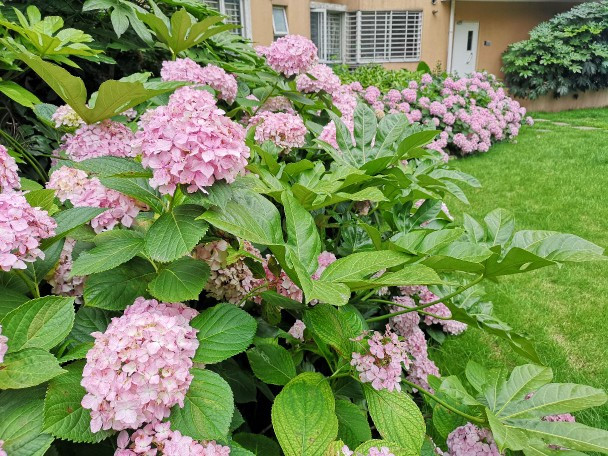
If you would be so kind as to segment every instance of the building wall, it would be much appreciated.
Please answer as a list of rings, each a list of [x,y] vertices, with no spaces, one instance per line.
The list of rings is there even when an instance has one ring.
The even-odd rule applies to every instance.
[[[486,70],[502,78],[502,54],[507,48],[509,44],[526,39],[530,30],[541,22],[548,20],[557,14],[570,9],[579,2],[529,2],[519,1],[497,2],[486,2],[457,0],[455,22],[464,21],[479,22],[479,34],[477,60],[477,69]],[[490,46],[485,46],[484,41],[492,42]]]
[[[445,69],[447,54],[447,39],[450,9],[449,2],[438,2],[433,6],[430,0],[319,0],[325,3],[333,3],[347,6],[348,11],[363,10],[414,10],[423,12],[421,59],[433,67],[438,63]],[[251,6],[252,37],[254,44],[269,45],[273,40],[272,15],[272,5],[278,5],[286,6],[287,15],[290,33],[310,37],[310,0],[250,0]],[[393,62],[384,64],[388,68],[395,69],[404,68],[415,69],[418,62]]]

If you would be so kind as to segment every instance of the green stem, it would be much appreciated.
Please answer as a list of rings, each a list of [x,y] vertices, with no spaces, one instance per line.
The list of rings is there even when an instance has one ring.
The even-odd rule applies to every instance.
[[[9,142],[12,147],[18,151],[22,158],[26,160],[43,181],[47,181],[48,177],[46,173],[40,166],[36,159],[28,152],[22,147],[20,143],[13,138],[7,133],[4,130],[0,129],[0,134],[5,140]]]
[[[415,307],[411,307],[404,305],[391,301],[384,300],[378,299],[371,299],[370,302],[374,302],[390,304],[394,306],[399,307],[405,309],[409,312],[417,309],[418,313],[428,316],[433,317],[440,320],[451,320],[453,317],[444,317],[434,314],[420,310],[421,308],[428,307],[428,303],[422,306]]]
[[[483,280],[483,274],[471,282],[455,291],[434,301],[416,307],[405,309],[406,310],[391,313],[368,319],[366,320],[368,323],[372,322],[381,321],[396,316],[408,313],[410,312],[419,311],[431,306],[448,300],[470,288]],[[375,301],[381,301],[385,303],[394,304],[392,301],[378,300],[372,300]]]
[[[30,290],[34,298],[40,298],[40,293],[39,291],[38,284],[33,281],[29,278],[27,276],[23,270],[15,269],[14,268],[15,273],[23,280]]]
[[[269,284],[265,283],[253,289],[244,296],[244,297],[239,304],[239,307],[243,305],[249,298],[257,294],[256,292],[261,289],[264,288],[268,289],[268,285]]]
[[[409,381],[402,379],[402,382],[416,389],[447,409],[463,417],[469,421],[479,424],[485,424],[485,421],[481,418],[467,414],[450,405],[419,385],[413,383]]]
[[[266,102],[274,92],[278,86],[279,80],[280,79],[277,79],[269,92],[264,97],[261,101],[259,106],[257,107],[253,113],[252,117],[256,115],[259,110]]]

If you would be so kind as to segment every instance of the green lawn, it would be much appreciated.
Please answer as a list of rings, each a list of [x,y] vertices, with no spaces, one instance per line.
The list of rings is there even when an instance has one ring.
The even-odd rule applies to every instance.
[[[518,229],[554,230],[578,235],[608,249],[608,131],[608,109],[550,114],[540,113],[534,117],[572,124],[601,127],[605,130],[578,130],[571,127],[557,126],[549,122],[539,122],[533,127],[524,127],[516,142],[498,144],[487,153],[454,161],[456,167],[477,177],[484,187],[467,192],[472,205],[468,207],[454,200],[447,203],[459,219],[465,211],[479,219],[498,206],[515,213]],[[533,335],[537,349],[544,364],[552,367],[557,381],[584,383],[608,390],[608,262],[565,266],[561,269],[551,268],[505,278],[499,284],[488,287],[497,315],[519,331]],[[462,374],[467,361],[471,359],[493,366],[523,364],[526,360],[513,353],[507,344],[476,329],[471,329],[461,336],[451,338],[433,355],[445,374]],[[608,429],[608,405],[593,411],[577,414],[578,421]]]

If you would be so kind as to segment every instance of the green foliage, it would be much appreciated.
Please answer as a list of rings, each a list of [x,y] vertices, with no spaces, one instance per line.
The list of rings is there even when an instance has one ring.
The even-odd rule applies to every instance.
[[[378,87],[381,91],[386,92],[391,89],[398,87],[406,87],[411,80],[419,82],[422,75],[427,72],[425,68],[419,67],[415,73],[406,69],[398,70],[388,70],[382,66],[377,65],[363,65],[358,67],[353,70],[346,66],[340,66],[334,67],[334,70],[344,83],[359,82],[363,87],[374,86]]]
[[[573,93],[601,90],[607,87],[608,65],[608,2],[583,3],[535,27],[530,33],[530,39],[510,45],[503,55],[503,70],[505,74],[505,81],[512,93],[517,96],[533,99],[546,94],[552,94],[557,97]]]

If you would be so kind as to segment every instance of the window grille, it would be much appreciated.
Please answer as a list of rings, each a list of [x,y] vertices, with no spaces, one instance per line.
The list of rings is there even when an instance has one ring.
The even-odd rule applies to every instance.
[[[420,60],[422,27],[422,12],[418,11],[359,11],[348,13],[346,26],[347,44],[346,56],[348,63],[358,64],[376,62],[404,62]]]
[[[228,24],[233,24],[241,26],[240,28],[232,30],[230,32],[240,35],[244,35],[245,25],[245,20],[243,10],[243,0],[202,0],[206,5],[216,10],[227,17],[224,22]]]
[[[344,23],[345,13],[323,9],[313,9],[311,12],[311,38],[317,47],[320,61],[334,63],[343,61],[344,37]]]

